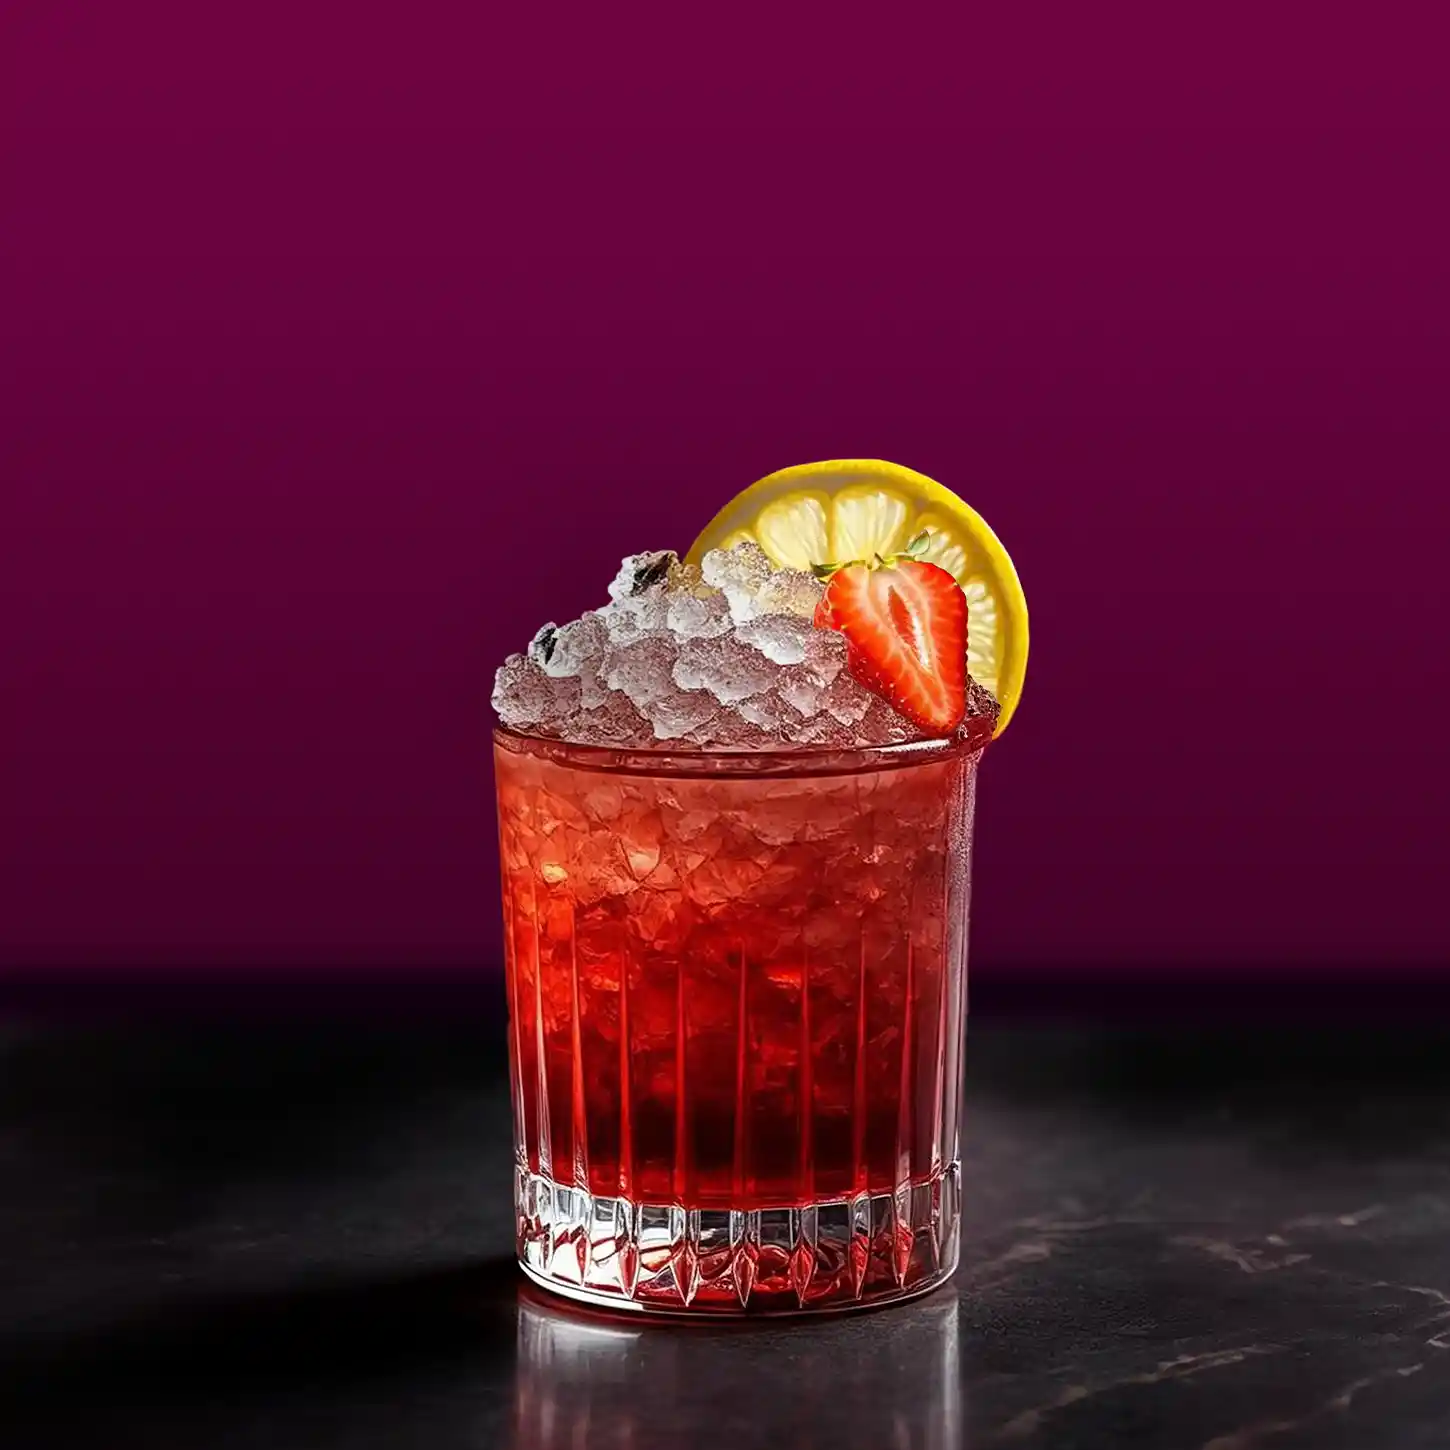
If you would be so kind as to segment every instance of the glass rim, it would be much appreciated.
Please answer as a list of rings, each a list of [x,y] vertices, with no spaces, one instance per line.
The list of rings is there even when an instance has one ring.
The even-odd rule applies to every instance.
[[[886,744],[833,747],[787,747],[767,749],[674,748],[668,746],[628,747],[576,743],[495,723],[491,729],[495,746],[516,754],[538,755],[576,768],[604,773],[667,777],[795,778],[865,773],[868,769],[883,771],[979,756],[990,742],[991,721],[975,716],[958,735]]]

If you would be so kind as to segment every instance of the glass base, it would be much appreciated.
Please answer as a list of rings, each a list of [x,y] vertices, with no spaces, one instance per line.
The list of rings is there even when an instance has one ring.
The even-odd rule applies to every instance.
[[[927,1179],[903,1183],[896,1191],[780,1208],[701,1210],[592,1195],[522,1168],[516,1174],[517,1248],[520,1264],[531,1279],[551,1291],[600,1307],[672,1314],[794,1314],[872,1306],[917,1297],[942,1284],[957,1267],[960,1229],[960,1167],[955,1162]]]

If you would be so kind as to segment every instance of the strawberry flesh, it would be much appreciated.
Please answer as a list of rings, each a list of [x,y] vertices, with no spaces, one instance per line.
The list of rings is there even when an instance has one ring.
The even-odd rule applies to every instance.
[[[935,565],[916,559],[898,558],[873,567],[864,563],[851,563],[833,573],[815,616],[816,625],[840,631],[848,641],[848,666],[859,683],[886,699],[899,714],[930,735],[948,735],[963,722],[967,700],[967,600],[951,574]]]

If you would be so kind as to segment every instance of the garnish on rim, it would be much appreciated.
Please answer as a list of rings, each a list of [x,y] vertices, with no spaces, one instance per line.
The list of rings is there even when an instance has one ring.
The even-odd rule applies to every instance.
[[[706,552],[748,540],[758,543],[775,565],[803,571],[831,560],[869,560],[898,553],[922,530],[930,532],[924,559],[950,572],[967,598],[971,619],[968,660],[970,678],[1001,702],[994,733],[1001,734],[1011,719],[1022,695],[1029,649],[1028,606],[1012,560],[988,523],[956,493],[917,471],[881,459],[838,459],[792,466],[762,478],[731,499],[704,528],[691,547],[686,561],[698,564]]]
[[[848,666],[857,681],[883,698],[900,714],[928,734],[947,735],[957,728],[966,713],[968,609],[966,597],[950,573],[922,557],[930,547],[929,531],[923,529],[898,553],[813,566],[813,573],[827,581],[825,594],[816,610],[814,624],[841,632],[848,641]]]

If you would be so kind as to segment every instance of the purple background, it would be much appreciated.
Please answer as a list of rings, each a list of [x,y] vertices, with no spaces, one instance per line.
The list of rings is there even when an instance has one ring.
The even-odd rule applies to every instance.
[[[17,4],[0,29],[0,966],[468,966],[494,959],[497,922],[484,708],[490,669],[540,624],[597,602],[620,554],[688,540],[729,493],[770,469],[822,456],[884,455],[940,477],[991,519],[1017,559],[1035,613],[1032,669],[1022,711],[984,770],[973,942],[980,967],[1430,963],[1444,960],[1446,547],[1450,510],[1450,225],[1441,43],[1367,10],[1358,30],[1179,16],[1054,24],[1038,9],[1024,34],[751,30],[744,18],[584,31],[552,11],[538,33],[425,9],[328,21],[264,6],[72,7]]]

